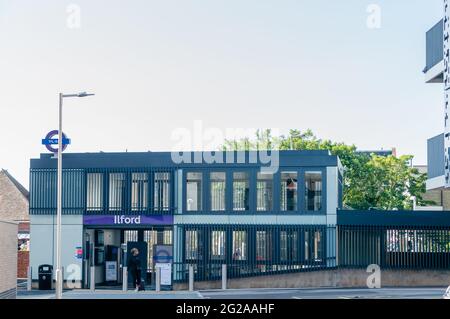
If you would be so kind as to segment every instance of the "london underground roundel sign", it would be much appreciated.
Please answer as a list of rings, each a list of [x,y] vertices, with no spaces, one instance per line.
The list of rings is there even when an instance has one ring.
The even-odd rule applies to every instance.
[[[58,147],[57,149],[58,141],[58,130],[53,130],[49,132],[48,132],[45,138],[43,139],[42,140],[42,144],[46,146],[47,150],[54,153],[58,153]],[[63,131],[62,136],[63,134],[62,145],[62,151],[64,151],[70,143],[70,138],[69,140]]]

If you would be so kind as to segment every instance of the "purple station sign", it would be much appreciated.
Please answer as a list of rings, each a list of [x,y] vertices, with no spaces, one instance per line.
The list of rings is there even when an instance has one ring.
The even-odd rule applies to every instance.
[[[154,225],[173,225],[173,216],[169,215],[159,215],[155,216],[139,215],[83,215],[83,225],[97,225],[126,226]]]

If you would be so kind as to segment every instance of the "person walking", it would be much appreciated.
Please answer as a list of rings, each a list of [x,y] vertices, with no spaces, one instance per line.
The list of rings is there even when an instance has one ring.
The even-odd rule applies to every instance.
[[[133,287],[134,287],[136,292],[140,290],[139,289],[141,284],[141,261],[139,255],[139,250],[136,248],[132,248],[130,252],[131,254],[128,261],[128,268],[130,275],[131,273],[133,283]]]

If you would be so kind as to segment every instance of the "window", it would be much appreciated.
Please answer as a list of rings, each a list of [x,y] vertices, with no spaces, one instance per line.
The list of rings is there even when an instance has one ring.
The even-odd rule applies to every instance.
[[[163,244],[166,245],[172,245],[172,230],[164,230],[163,233]]]
[[[225,231],[211,231],[211,259],[218,259],[220,260],[225,259]]]
[[[246,172],[233,172],[233,210],[240,211],[245,211],[249,210],[249,174]]]
[[[103,206],[103,173],[87,173],[87,202],[86,204],[87,210],[95,211],[102,210]]]
[[[147,244],[147,264],[149,265],[149,269],[152,269],[154,265],[153,261],[154,249],[155,245],[172,245],[172,230],[166,229],[165,230],[154,228],[151,230],[143,230],[143,239]]]
[[[105,260],[105,256],[104,247],[96,247],[94,248],[95,258],[95,266],[99,266],[104,265]]]
[[[340,171],[338,173],[338,208],[342,209],[343,207],[343,177]]]
[[[310,246],[309,242],[310,238],[310,231],[305,231],[304,234],[304,257],[305,261],[309,261],[310,257]]]
[[[314,234],[314,257],[315,261],[321,261],[322,257],[322,232],[320,231],[316,231]]]
[[[268,211],[272,210],[273,192],[273,174],[266,173],[262,173],[258,172],[257,175],[257,211]]]
[[[144,240],[147,244],[147,262],[149,269],[153,269],[154,264],[153,263],[153,252],[154,246],[158,244],[158,232],[155,230],[144,230]]]
[[[322,208],[322,174],[319,170],[318,172],[305,172],[305,207],[307,211],[320,211]]]
[[[280,209],[283,211],[297,211],[297,172],[281,172],[281,184],[280,191],[281,189],[280,200]]]
[[[147,204],[148,192],[148,173],[132,173],[132,210],[146,210],[148,206]]]
[[[259,261],[268,261],[272,260],[272,233],[269,231],[256,231],[256,260]]]
[[[210,175],[210,193],[211,211],[225,211],[225,198],[226,180],[226,176],[224,172],[211,172]]]
[[[94,245],[95,263],[93,263],[97,266],[98,265],[103,265],[104,263],[104,231],[102,230],[95,230],[94,235],[94,241],[95,247]]]
[[[104,231],[102,230],[95,230],[94,235],[95,238],[94,241],[96,247],[100,246],[104,246]]]
[[[288,247],[287,242],[287,235],[286,231],[281,231],[280,234],[280,257],[281,261],[286,261],[288,253],[287,252]]]
[[[202,211],[202,173],[198,172],[188,172],[186,180],[186,207],[187,211]]]
[[[296,261],[298,257],[298,238],[297,231],[294,231],[291,230],[287,231],[281,231],[280,234],[280,257],[281,261],[292,262],[292,261]]]
[[[138,231],[136,230],[124,230],[124,241],[126,245],[129,242],[134,242],[138,241]]]
[[[170,173],[166,172],[157,172],[154,176],[154,210],[159,211],[168,211],[170,207]]]
[[[323,240],[322,242],[323,230],[309,230],[304,232],[304,245],[305,257],[305,261],[323,261]]]
[[[246,260],[247,258],[247,232],[245,231],[233,231],[232,234],[233,242],[232,246],[233,252],[232,259],[235,260]]]
[[[198,259],[198,234],[197,230],[187,230],[185,233],[185,259],[188,260],[194,260]]]
[[[124,193],[125,187],[125,173],[109,173],[109,210],[123,210],[123,203],[125,199]]]

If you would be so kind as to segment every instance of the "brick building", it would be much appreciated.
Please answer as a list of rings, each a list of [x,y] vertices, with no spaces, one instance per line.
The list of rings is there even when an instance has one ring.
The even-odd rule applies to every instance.
[[[18,255],[17,272],[18,278],[26,278],[26,271],[29,264],[29,240],[30,236],[29,209],[29,191],[22,185],[6,170],[2,169],[0,172],[0,220],[18,223],[17,244]]]
[[[0,239],[2,251],[0,255],[0,299],[8,298],[15,298],[17,291],[17,272],[15,271],[17,268],[17,250],[15,237],[17,236],[18,226],[16,222],[4,221],[0,220]]]

